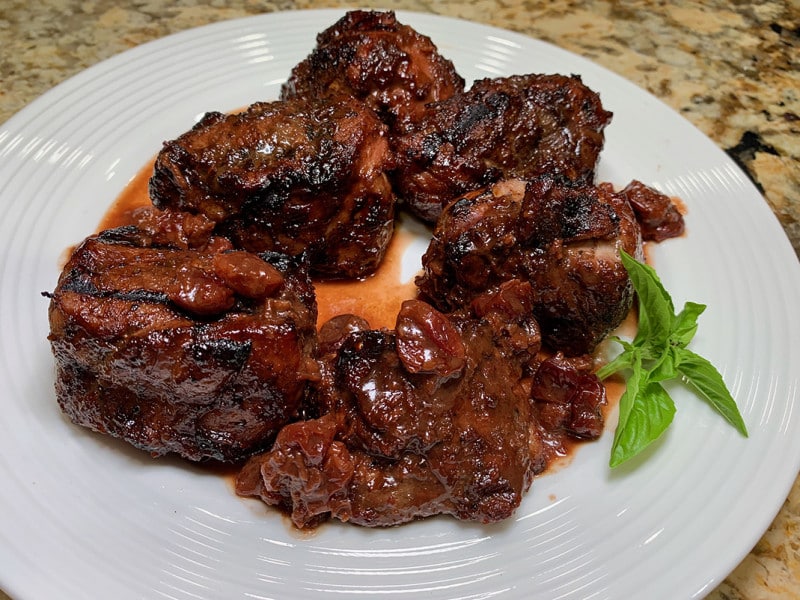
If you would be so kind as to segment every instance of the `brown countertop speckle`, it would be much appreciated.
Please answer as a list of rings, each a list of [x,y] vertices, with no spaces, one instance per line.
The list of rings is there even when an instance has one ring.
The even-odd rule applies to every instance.
[[[331,7],[387,7],[459,17],[516,31],[552,43],[597,62],[650,91],[685,116],[732,157],[753,180],[780,221],[796,252],[800,255],[800,4],[791,0],[750,3],[719,0],[662,2],[653,0],[404,0],[356,3],[331,0],[235,0],[206,4],[196,0],[178,0],[168,4],[152,0],[117,1],[105,0],[3,0],[0,15],[0,124],[59,82],[104,59],[142,43],[185,29],[217,21],[280,10]],[[800,479],[768,531],[732,574],[708,596],[711,600],[792,599],[800,597]]]

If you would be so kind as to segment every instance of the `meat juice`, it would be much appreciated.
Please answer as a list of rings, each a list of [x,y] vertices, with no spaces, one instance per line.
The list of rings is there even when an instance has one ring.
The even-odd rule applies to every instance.
[[[401,281],[401,271],[403,255],[413,239],[413,234],[402,229],[397,229],[379,268],[375,273],[360,280],[353,281],[335,280],[314,282],[318,303],[318,327],[334,316],[341,314],[355,314],[367,320],[371,327],[377,329],[381,328],[394,329],[396,317],[404,300],[413,298],[418,294],[412,277],[409,281]]]
[[[153,171],[155,157],[144,165],[136,175],[129,182],[104,215],[98,226],[98,231],[104,230],[131,224],[132,220],[132,213],[138,208],[151,205],[148,188],[150,177]]]

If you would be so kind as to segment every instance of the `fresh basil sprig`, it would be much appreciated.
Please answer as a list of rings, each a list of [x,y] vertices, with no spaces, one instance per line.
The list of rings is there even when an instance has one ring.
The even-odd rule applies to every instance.
[[[687,348],[697,329],[697,319],[705,309],[705,305],[687,302],[681,312],[676,315],[671,297],[665,289],[653,268],[636,260],[621,249],[621,258],[638,296],[639,308],[638,331],[633,341],[629,343],[615,336],[611,338],[623,346],[622,353],[596,372],[601,380],[621,370],[630,370],[625,391],[619,401],[619,420],[613,443],[609,465],[614,468],[639,453],[660,436],[672,422],[675,411],[674,402],[662,385],[664,381],[679,377],[707,402],[744,436],[748,435],[743,419],[719,372],[710,362]]]

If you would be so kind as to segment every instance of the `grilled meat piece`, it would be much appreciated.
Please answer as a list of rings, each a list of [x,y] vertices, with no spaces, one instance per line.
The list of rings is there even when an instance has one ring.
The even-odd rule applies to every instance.
[[[315,273],[332,277],[359,277],[374,271],[382,258],[392,234],[395,200],[386,172],[392,163],[384,125],[363,105],[345,98],[334,104],[312,106],[302,101],[257,103],[238,114],[209,113],[189,131],[174,140],[166,142],[158,156],[150,183],[150,196],[158,208],[197,213],[215,222],[216,232],[231,239],[236,247],[253,252],[276,251],[294,256],[305,252]]]
[[[404,302],[394,331],[361,329],[367,325],[355,318],[340,317],[323,326],[320,335],[326,339],[322,357],[323,416],[291,424],[281,430],[271,451],[251,459],[237,478],[237,492],[262,498],[266,503],[286,509],[298,527],[311,527],[330,517],[366,526],[389,526],[437,514],[449,514],[461,519],[492,523],[512,515],[535,475],[545,468],[569,432],[559,421],[549,431],[536,421],[536,402],[586,400],[575,386],[574,394],[535,399],[530,397],[529,376],[538,365],[539,332],[531,313],[532,290],[529,284],[513,280],[455,315],[444,315],[419,299]],[[601,390],[594,405],[604,402],[603,387],[586,385],[588,395]]]
[[[282,99],[302,98],[324,103],[337,102],[340,97],[352,97],[362,101],[377,113],[393,132],[402,131],[418,120],[426,103],[443,100],[463,91],[465,82],[456,72],[452,62],[441,56],[431,39],[398,22],[393,12],[351,11],[331,27],[317,35],[317,45],[309,56],[295,67],[282,89]]]
[[[569,355],[589,354],[601,340],[625,318],[633,300],[633,287],[619,258],[620,248],[641,260],[643,256],[639,226],[627,201],[605,187],[559,182],[548,176],[529,182],[506,179],[486,189],[469,193],[447,205],[434,229],[432,240],[422,259],[423,273],[415,283],[441,311],[454,311],[505,281],[516,279],[530,281],[534,290],[533,312],[541,328],[545,345]]]
[[[279,428],[296,415],[309,381],[320,376],[314,359],[316,306],[306,267],[281,254],[258,255],[234,250],[225,238],[210,238],[202,248],[189,249],[151,244],[153,235],[132,225],[100,233],[85,240],[72,254],[51,297],[49,339],[57,363],[56,394],[63,412],[76,423],[124,440],[157,456],[173,452],[191,460],[237,461],[269,446]]]
[[[425,115],[410,132],[394,141],[398,158],[398,167],[392,178],[396,192],[412,211],[425,220],[435,222],[443,205],[460,195],[485,186],[502,178],[531,179],[544,174],[556,175],[582,183],[593,183],[597,160],[604,143],[604,129],[613,115],[603,109],[598,94],[586,87],[578,76],[544,75],[533,74],[476,81],[467,92],[428,106]]]

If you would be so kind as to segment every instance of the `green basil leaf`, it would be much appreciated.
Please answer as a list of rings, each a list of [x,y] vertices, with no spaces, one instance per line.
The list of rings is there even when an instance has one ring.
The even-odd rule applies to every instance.
[[[620,257],[639,299],[639,322],[638,331],[633,343],[636,345],[649,344],[657,346],[667,343],[671,332],[674,318],[674,308],[671,297],[664,288],[654,269],[636,260],[620,248]]]
[[[687,346],[694,336],[698,327],[697,322],[698,317],[705,311],[706,305],[690,302],[686,302],[682,311],[676,316],[670,337],[670,343],[683,348]]]
[[[596,376],[601,380],[606,378],[615,373],[625,369],[632,368],[634,361],[634,353],[638,351],[629,343],[615,336],[611,336],[610,339],[622,345],[623,351],[610,362],[603,366],[596,372]]]
[[[679,357],[676,352],[678,348],[668,345],[665,349],[662,354],[656,361],[654,365],[650,367],[648,378],[650,382],[658,382],[672,379],[678,375],[677,366],[679,361]]]
[[[677,349],[679,359],[678,370],[686,382],[698,392],[700,396],[709,402],[714,409],[743,435],[748,436],[745,423],[732,396],[727,388],[719,371],[706,359],[685,348]]]
[[[626,382],[626,387],[625,391],[620,398],[618,404],[618,422],[612,448],[617,446],[619,438],[623,435],[626,425],[634,404],[639,393],[639,389],[641,385],[646,384],[646,374],[641,366],[641,356],[637,353],[633,354],[632,372]]]
[[[626,389],[619,401],[619,420],[612,447],[610,466],[614,467],[631,458],[657,439],[671,423],[675,412],[674,403],[660,383],[679,376],[741,433],[747,437],[747,430],[738,409],[719,372],[704,358],[686,349],[697,330],[697,320],[707,306],[688,301],[679,314],[675,315],[673,301],[653,269],[620,250],[620,256],[638,297],[639,319],[638,331],[632,343],[613,338],[623,346],[623,352],[612,361],[596,372],[601,380],[618,371],[627,369],[631,371],[626,383]]]
[[[675,404],[660,383],[647,381],[645,376],[644,386],[640,387],[633,400],[631,409],[621,430],[618,428],[613,445],[609,464],[613,468],[623,463],[642,451],[653,442],[659,438],[672,422],[675,412]]]
[[[646,377],[644,370],[642,368],[642,356],[637,352],[633,352],[631,367],[633,371],[628,379],[625,383],[625,391],[619,399],[619,418],[617,421],[617,430],[614,436],[614,446],[617,442],[617,439],[625,428],[625,424],[628,420],[634,402],[639,392],[639,385],[645,381]]]

